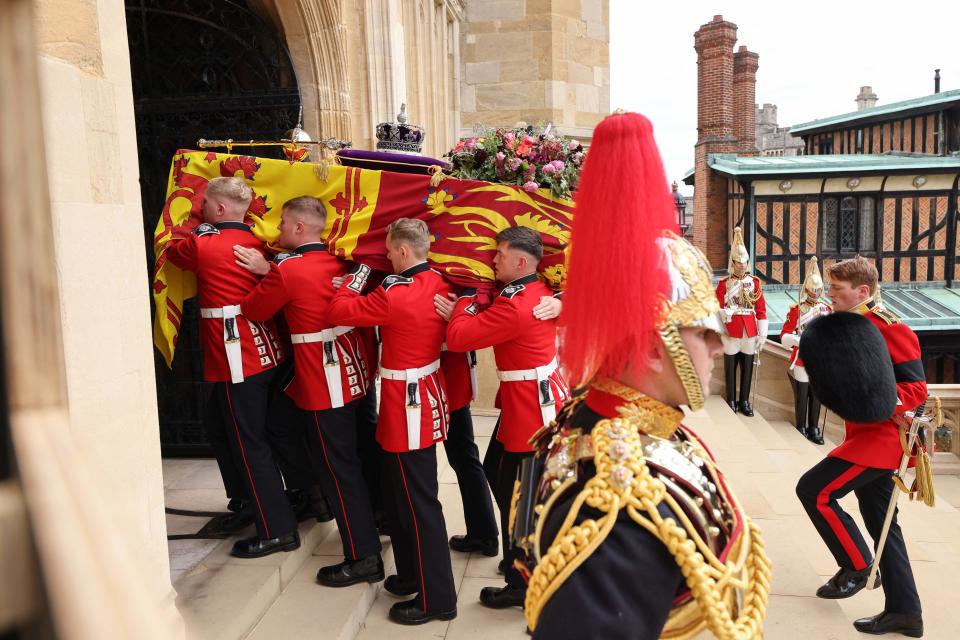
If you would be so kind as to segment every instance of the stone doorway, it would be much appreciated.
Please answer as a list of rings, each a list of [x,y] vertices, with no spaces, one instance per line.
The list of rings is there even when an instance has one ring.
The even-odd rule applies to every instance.
[[[298,81],[285,40],[272,23],[258,16],[244,0],[125,0],[137,139],[147,265],[153,266],[153,234],[163,205],[171,159],[178,148],[196,148],[198,139],[276,139],[296,124],[302,103]],[[202,380],[202,362],[198,335],[196,299],[185,305],[178,347],[172,368],[168,368],[160,355],[155,352],[155,363],[161,443],[164,456],[206,455],[207,448],[202,421],[209,390]]]

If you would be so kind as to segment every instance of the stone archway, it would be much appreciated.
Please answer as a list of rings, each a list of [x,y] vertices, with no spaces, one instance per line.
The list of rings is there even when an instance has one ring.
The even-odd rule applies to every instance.
[[[290,2],[279,0],[250,0],[249,4],[274,19],[284,34],[297,76],[304,108],[304,128],[314,136],[333,137],[351,140],[351,103],[348,70],[347,39],[345,17],[345,2],[341,0],[297,0]]]

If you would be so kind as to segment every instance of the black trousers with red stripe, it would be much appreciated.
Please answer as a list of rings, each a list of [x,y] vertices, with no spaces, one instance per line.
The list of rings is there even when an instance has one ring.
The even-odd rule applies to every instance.
[[[456,609],[456,592],[445,524],[438,492],[436,445],[404,453],[384,452],[382,474],[385,491],[385,504],[390,524],[390,533],[399,578],[404,582],[413,582],[418,588],[417,605],[428,613],[447,612]]]
[[[362,464],[357,447],[357,429],[356,414],[361,401],[357,399],[341,407],[320,411],[304,411],[314,460],[319,472],[321,487],[336,518],[346,560],[355,560],[378,554],[381,549],[368,487],[364,478]]]
[[[204,429],[209,443],[216,459],[228,500],[240,500],[247,499],[246,483],[240,469],[236,464],[230,442],[232,438],[226,429],[223,412],[215,390],[213,390],[205,405],[203,423]]]
[[[864,569],[872,563],[873,552],[879,539],[891,495],[895,489],[891,470],[866,467],[828,456],[803,475],[797,485],[797,494],[807,513],[841,568],[852,570]],[[901,529],[895,512],[879,565],[885,597],[885,611],[901,613],[920,613],[921,606]],[[852,518],[840,507],[838,500],[852,491],[855,493],[862,518],[874,543],[873,547],[868,546]]]
[[[519,471],[523,460],[533,455],[532,453],[507,452],[497,438],[500,424],[498,420],[484,459],[483,466],[493,492],[500,513],[501,539],[503,554],[504,574],[506,585],[513,587],[525,587],[526,584],[519,572],[512,566],[516,554],[511,542],[511,533],[509,529],[509,517],[515,483],[519,476]]]
[[[450,412],[450,420],[447,438],[443,443],[447,458],[457,477],[462,502],[467,534],[470,538],[491,539],[496,538],[498,534],[497,525],[490,493],[490,486],[479,458],[479,453],[475,440],[469,405]]]
[[[267,425],[271,383],[275,372],[270,370],[246,378],[242,383],[221,382],[216,383],[214,392],[220,406],[234,461],[245,481],[247,493],[251,501],[255,524],[260,538],[273,538],[293,532],[296,528],[296,519],[283,489],[283,483],[268,441]]]

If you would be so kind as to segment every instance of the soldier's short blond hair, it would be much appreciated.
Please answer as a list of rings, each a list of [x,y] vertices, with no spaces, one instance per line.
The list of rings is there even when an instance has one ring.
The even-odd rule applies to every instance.
[[[305,195],[291,199],[284,203],[283,207],[283,211],[294,211],[305,214],[315,218],[319,224],[324,224],[326,220],[326,211],[321,200],[313,196]]]
[[[827,273],[831,281],[837,280],[847,282],[854,288],[863,285],[867,285],[871,295],[875,293],[879,277],[877,269],[873,261],[859,255],[854,258],[843,260],[830,265],[827,269]]]
[[[236,177],[218,177],[210,180],[208,184],[206,193],[207,197],[215,197],[235,204],[244,207],[244,211],[248,208],[253,196],[253,192],[243,179]]]
[[[425,259],[430,248],[431,240],[429,229],[426,223],[420,219],[400,218],[391,223],[387,228],[387,233],[389,241],[394,244],[400,243],[407,244],[418,258]]]

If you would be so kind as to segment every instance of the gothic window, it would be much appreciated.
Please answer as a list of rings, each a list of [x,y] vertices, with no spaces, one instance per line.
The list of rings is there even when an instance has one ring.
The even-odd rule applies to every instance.
[[[842,198],[828,198],[823,201],[822,210],[823,220],[822,251],[825,255],[852,255],[862,252],[872,252],[875,248],[875,199],[871,196],[846,196]]]

